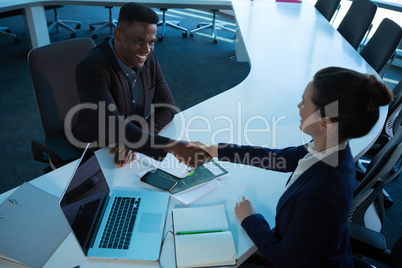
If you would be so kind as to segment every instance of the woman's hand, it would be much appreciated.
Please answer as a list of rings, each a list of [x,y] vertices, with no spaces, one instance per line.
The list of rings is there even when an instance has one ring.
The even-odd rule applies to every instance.
[[[255,209],[251,202],[244,196],[243,195],[242,201],[236,203],[235,210],[236,215],[240,222],[241,222],[246,218],[251,215],[256,214]]]

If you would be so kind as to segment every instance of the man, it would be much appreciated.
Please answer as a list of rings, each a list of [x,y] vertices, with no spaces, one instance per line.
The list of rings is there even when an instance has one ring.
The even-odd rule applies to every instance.
[[[175,141],[157,134],[162,128],[172,120],[175,112],[175,105],[172,94],[163,75],[159,64],[153,51],[156,39],[158,16],[153,10],[144,5],[136,3],[128,3],[121,7],[117,26],[114,30],[114,37],[105,39],[102,43],[91,51],[78,65],[76,71],[77,85],[81,104],[89,108],[81,109],[77,126],[74,130],[74,137],[81,142],[94,142],[99,147],[104,147],[111,144],[119,144],[111,153],[115,153],[115,162],[119,167],[125,165],[136,151],[160,160],[169,152],[189,165],[197,167],[211,157],[199,149],[186,147],[186,143]],[[150,113],[152,103],[155,112]]]

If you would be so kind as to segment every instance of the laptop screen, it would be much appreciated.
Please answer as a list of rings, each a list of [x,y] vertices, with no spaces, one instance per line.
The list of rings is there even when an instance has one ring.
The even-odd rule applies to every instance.
[[[61,198],[60,206],[77,239],[85,253],[86,254],[92,242],[90,238],[94,232],[98,227],[96,223],[100,216],[102,216],[103,208],[108,196],[109,188],[98,161],[93,151],[87,148],[84,152],[74,173]]]

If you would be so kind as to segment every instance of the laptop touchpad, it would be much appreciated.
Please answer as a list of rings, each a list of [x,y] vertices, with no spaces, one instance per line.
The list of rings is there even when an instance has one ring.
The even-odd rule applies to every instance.
[[[158,233],[159,231],[162,214],[152,213],[143,213],[141,216],[140,225],[138,230],[139,232],[152,233]]]

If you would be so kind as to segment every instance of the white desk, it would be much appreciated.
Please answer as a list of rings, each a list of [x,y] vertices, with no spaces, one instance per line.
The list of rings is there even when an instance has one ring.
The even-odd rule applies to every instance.
[[[175,139],[198,140],[206,143],[229,142],[280,147],[298,145],[311,139],[302,135],[299,129],[299,118],[297,105],[300,101],[303,90],[316,71],[327,66],[338,66],[347,67],[361,72],[376,73],[324,18],[306,1],[301,4],[277,3],[267,0],[238,0],[232,2],[234,11],[251,66],[250,74],[244,81],[235,87],[195,106],[177,115],[161,134]],[[255,249],[253,244],[239,224],[233,209],[235,203],[245,194],[254,203],[258,211],[264,215],[272,227],[274,226],[275,209],[289,175],[245,166],[223,163],[230,173],[221,183],[220,187],[194,203],[192,206],[203,206],[221,204],[225,206],[230,228],[233,233],[239,262],[244,261]],[[81,263],[85,267],[158,267],[158,264],[141,263],[133,261],[103,261],[86,259],[71,235],[49,261],[48,267],[72,267]],[[105,175],[112,187],[137,187],[155,190],[139,182],[136,176],[138,170],[134,167],[116,168],[111,161],[113,157],[104,150],[97,153]],[[73,170],[75,162],[36,179],[31,183],[59,197]],[[383,107],[379,121],[370,134],[362,138],[351,141],[352,152],[356,160],[368,149],[380,132],[388,110]],[[161,254],[161,266],[167,268],[174,267],[174,250],[172,237],[168,235]],[[172,229],[170,210],[181,205],[171,198],[165,232]],[[1,203],[13,190],[0,195]]]

